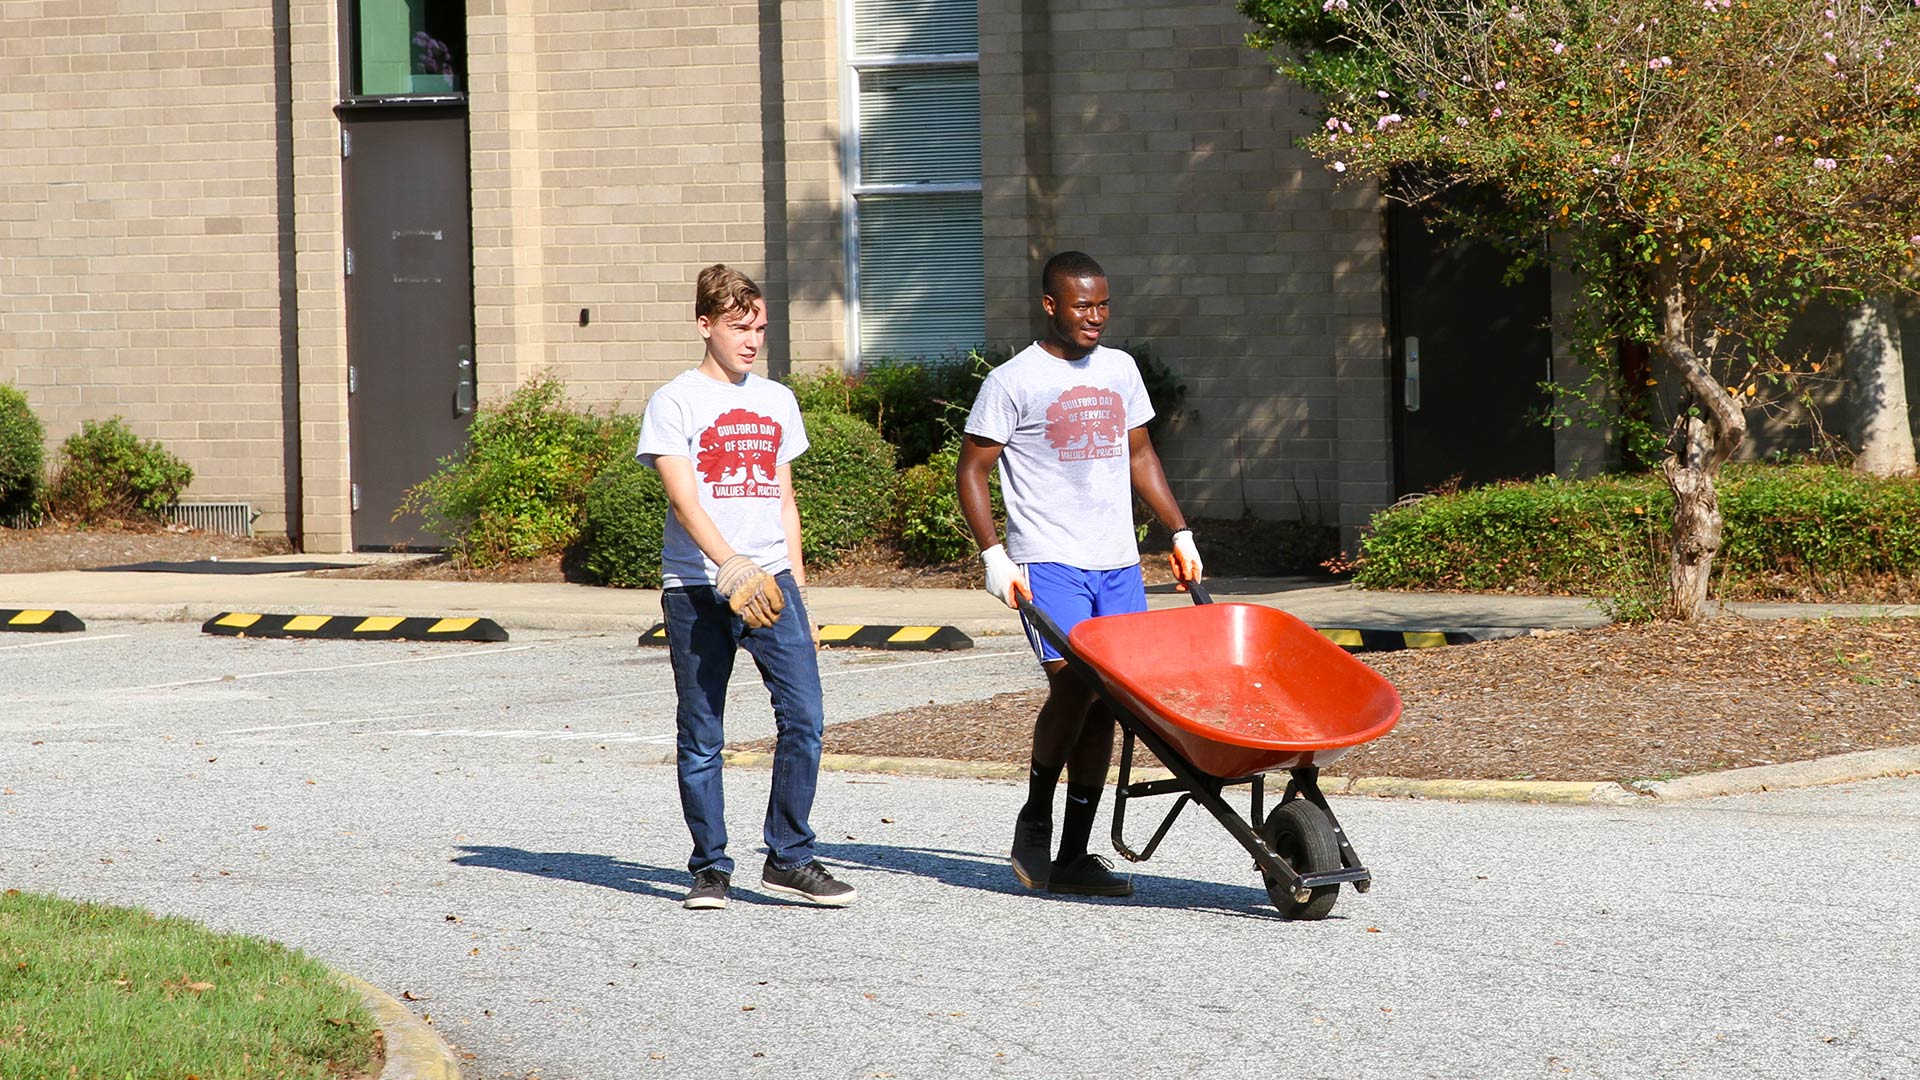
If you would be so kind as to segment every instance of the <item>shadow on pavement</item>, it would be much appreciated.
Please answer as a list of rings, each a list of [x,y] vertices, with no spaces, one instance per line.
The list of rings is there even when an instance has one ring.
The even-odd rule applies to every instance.
[[[1003,856],[956,850],[889,846],[859,843],[824,844],[820,852],[825,861],[846,866],[852,872],[841,876],[856,887],[864,890],[872,873],[894,874],[927,878],[952,886],[1000,894],[1026,896],[1036,901],[1096,904],[1189,911],[1207,911],[1229,916],[1279,920],[1279,915],[1270,903],[1264,889],[1202,881],[1193,881],[1132,872],[1135,894],[1125,898],[1080,896],[1031,891],[1019,884]],[[1128,875],[1131,865],[1117,860],[1116,871]]]
[[[543,878],[563,880],[668,900],[678,905],[692,882],[684,867],[665,868],[602,855],[562,852],[539,852],[509,847],[461,845],[459,850],[468,853],[450,860],[456,865],[508,871]],[[732,902],[784,906],[795,904],[791,899],[758,893],[758,857],[750,857],[735,868],[730,895]]]
[[[924,878],[951,886],[998,894],[1026,896],[1038,902],[1096,904],[1216,913],[1225,916],[1271,920],[1280,919],[1261,888],[1132,873],[1135,895],[1123,898],[1078,896],[1031,891],[1018,884],[1004,858],[959,850],[888,846],[856,842],[822,845],[819,854],[852,885],[861,890],[885,891],[885,883],[873,881],[874,875],[894,875]],[[462,855],[451,860],[455,865],[499,870],[602,887],[679,903],[691,881],[683,867],[667,868],[595,854],[531,851],[510,847],[461,844]],[[738,902],[789,906],[792,900],[755,893],[758,876],[752,857],[736,871],[732,899]],[[1130,867],[1122,861],[1116,868],[1125,875]]]

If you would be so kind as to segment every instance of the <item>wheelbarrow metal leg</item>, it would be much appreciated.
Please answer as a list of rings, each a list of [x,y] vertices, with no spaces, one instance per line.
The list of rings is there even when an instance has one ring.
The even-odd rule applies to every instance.
[[[1150,858],[1192,796],[1187,785],[1177,780],[1152,781],[1136,784],[1130,782],[1134,743],[1133,733],[1123,727],[1123,742],[1119,776],[1116,791],[1111,835],[1115,851],[1130,862],[1142,862]],[[1129,799],[1177,792],[1181,795],[1144,848],[1136,851],[1124,841],[1125,804]]]

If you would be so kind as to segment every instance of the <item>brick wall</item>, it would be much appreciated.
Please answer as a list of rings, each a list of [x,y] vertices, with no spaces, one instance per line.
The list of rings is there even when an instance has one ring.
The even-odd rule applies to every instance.
[[[56,443],[88,420],[120,415],[142,436],[159,439],[196,470],[186,500],[247,500],[264,514],[260,528],[283,529],[288,496],[282,361],[285,239],[277,131],[275,6],[253,0],[199,0],[189,8],[159,0],[8,0],[0,40],[0,301],[0,379],[22,387]]]
[[[754,276],[768,292],[775,323],[768,352],[776,365],[837,360],[839,345],[837,178],[832,149],[837,97],[832,0],[631,3],[626,0],[544,0],[535,19],[528,0],[499,0],[471,8],[469,34],[474,179],[477,361],[484,396],[497,396],[541,369],[553,369],[579,401],[639,410],[652,389],[699,359],[692,323],[692,279],[704,265],[724,261]]]
[[[1391,497],[1380,202],[1371,187],[1334,189],[1325,170],[1291,143],[1304,124],[1307,101],[1241,40],[1247,27],[1229,4],[1193,0],[1145,5],[1103,0],[1064,5],[1035,0],[983,0],[981,10],[989,336],[1005,344],[1023,344],[1037,333],[1036,271],[1051,250],[1080,247],[1100,259],[1112,278],[1115,306],[1110,341],[1147,341],[1189,388],[1181,416],[1160,446],[1170,479],[1190,514],[1306,518],[1354,526]]]

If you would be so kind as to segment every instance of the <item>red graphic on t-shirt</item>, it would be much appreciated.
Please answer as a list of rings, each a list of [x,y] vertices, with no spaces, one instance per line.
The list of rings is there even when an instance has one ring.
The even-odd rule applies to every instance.
[[[699,438],[700,449],[696,464],[713,498],[779,498],[781,487],[775,482],[777,453],[781,438],[781,426],[771,418],[742,409],[733,409],[718,416]]]
[[[1116,457],[1124,452],[1126,407],[1119,395],[1110,390],[1086,386],[1076,386],[1065,391],[1047,410],[1046,437],[1063,462]]]

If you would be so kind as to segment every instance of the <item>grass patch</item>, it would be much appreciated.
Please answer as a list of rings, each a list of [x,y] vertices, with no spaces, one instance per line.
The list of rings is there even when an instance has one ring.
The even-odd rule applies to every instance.
[[[250,937],[217,934],[181,917],[157,917],[141,909],[69,901],[46,895],[9,890],[0,895],[0,1076],[13,1080],[67,1080],[72,1077],[155,1078],[333,1080],[364,1075],[376,1052],[377,1027],[354,992],[339,984],[323,965],[279,943]]]

